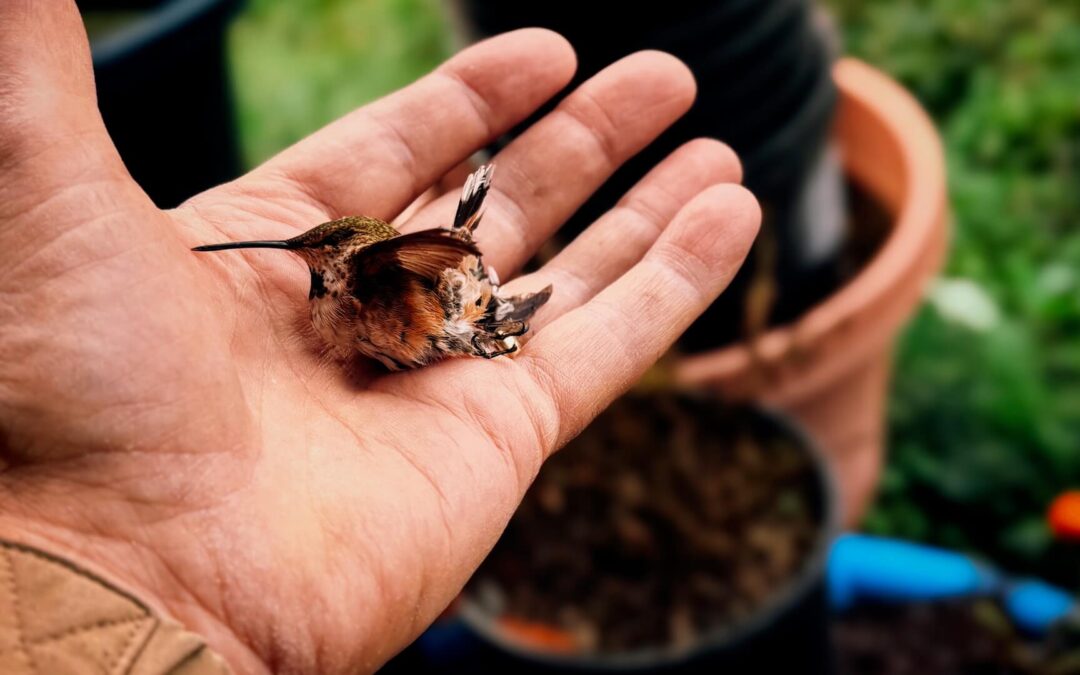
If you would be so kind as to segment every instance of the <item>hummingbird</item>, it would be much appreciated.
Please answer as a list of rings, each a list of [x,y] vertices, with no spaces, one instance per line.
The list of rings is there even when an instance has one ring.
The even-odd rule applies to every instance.
[[[486,268],[472,235],[483,217],[483,202],[491,186],[494,165],[482,165],[465,181],[452,225],[404,234],[385,221],[367,216],[349,216],[321,224],[290,239],[231,242],[194,247],[199,252],[252,248],[284,249],[297,255],[307,264],[310,274],[309,306],[313,327],[335,356],[342,359],[358,354],[378,360],[388,369],[396,371],[419,367],[447,357],[465,355],[491,359],[516,352],[519,338],[529,330],[528,320],[552,295],[551,285],[538,292],[516,295],[503,295],[495,268]]]

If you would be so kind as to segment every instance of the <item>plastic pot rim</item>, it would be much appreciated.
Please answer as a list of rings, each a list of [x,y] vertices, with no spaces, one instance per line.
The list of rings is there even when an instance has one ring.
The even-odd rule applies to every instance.
[[[126,58],[159,41],[164,37],[184,28],[215,10],[221,9],[230,12],[239,7],[240,0],[168,0],[159,6],[145,10],[128,24],[104,37],[92,42],[92,60],[95,68],[107,67]]]

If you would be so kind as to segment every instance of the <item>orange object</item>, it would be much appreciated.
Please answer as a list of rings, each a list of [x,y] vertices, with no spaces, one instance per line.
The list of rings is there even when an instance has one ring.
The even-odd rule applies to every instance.
[[[576,642],[571,634],[566,631],[544,624],[504,616],[499,618],[498,625],[506,634],[534,649],[540,649],[544,651],[569,654],[578,651]]]
[[[892,231],[875,257],[849,283],[790,325],[773,328],[752,345],[745,342],[684,358],[676,364],[676,378],[684,384],[708,387],[722,392],[727,398],[764,401],[794,414],[821,443],[837,472],[846,523],[856,524],[871,501],[879,479],[884,453],[884,415],[894,338],[922,301],[923,294],[942,264],[946,250],[948,217],[944,156],[939,136],[930,118],[910,94],[880,71],[854,59],[841,59],[833,69],[840,96],[836,133],[848,177],[879,200],[894,219]]]
[[[1062,493],[1053,501],[1047,514],[1047,521],[1055,536],[1062,539],[1080,540],[1080,491],[1075,490]]]

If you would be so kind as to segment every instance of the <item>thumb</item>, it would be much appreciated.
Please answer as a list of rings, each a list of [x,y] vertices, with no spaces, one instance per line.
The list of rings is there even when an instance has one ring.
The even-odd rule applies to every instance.
[[[0,249],[2,256],[26,255],[34,242],[48,241],[68,227],[73,213],[88,221],[101,214],[120,210],[117,204],[149,203],[127,172],[108,135],[97,106],[89,44],[80,14],[73,0],[0,0]]]
[[[89,44],[78,9],[72,0],[1,0],[0,5],[0,162],[1,190],[17,195],[21,189],[11,185],[12,181],[32,177],[40,189],[41,167],[47,167],[50,173],[72,176],[92,168],[123,175],[123,167],[106,131],[97,106]]]

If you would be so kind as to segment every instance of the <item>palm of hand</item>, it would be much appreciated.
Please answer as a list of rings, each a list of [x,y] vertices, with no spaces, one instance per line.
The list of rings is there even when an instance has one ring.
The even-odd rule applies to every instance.
[[[533,290],[554,282],[556,294],[534,323],[534,338],[516,359],[457,359],[409,373],[351,372],[320,354],[306,325],[307,274],[299,261],[274,250],[198,258],[188,248],[211,241],[289,236],[316,223],[356,212],[391,219],[478,147],[519,121],[565,85],[573,70],[572,52],[558,37],[539,31],[520,32],[471,48],[416,85],[348,116],[235,182],[212,190],[169,212],[157,210],[126,175],[92,105],[85,41],[73,6],[57,0],[0,7],[0,25],[41,22],[83,49],[60,51],[31,32],[0,34],[0,63],[47,76],[49,86],[19,91],[19,78],[0,79],[0,93],[17,93],[0,110],[0,244],[6,262],[0,281],[0,531],[60,547],[126,584],[207,637],[241,672],[275,669],[330,673],[375,668],[444,609],[494,542],[542,462],[640,374],[727,283],[753,238],[758,218],[753,200],[737,187],[738,163],[722,145],[702,140],[683,147],[654,171],[616,208],[542,270],[509,283],[508,290]],[[693,80],[670,56],[643,54],[625,59],[590,81],[497,157],[500,173],[478,241],[488,261],[507,279],[614,168],[681,115],[692,99]],[[402,229],[442,226],[452,217],[455,194],[416,201]]]

